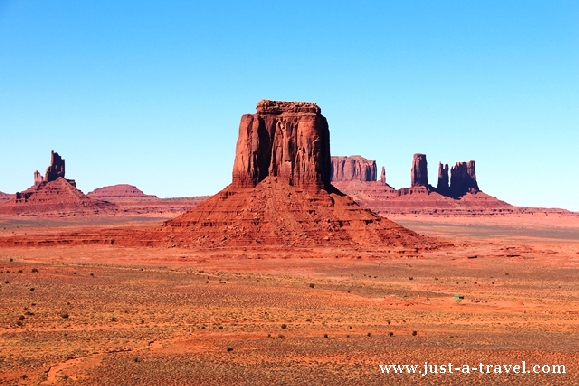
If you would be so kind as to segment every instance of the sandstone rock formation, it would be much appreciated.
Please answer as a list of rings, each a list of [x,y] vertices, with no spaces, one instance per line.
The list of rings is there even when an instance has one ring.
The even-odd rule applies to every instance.
[[[426,174],[427,170],[426,156],[422,154],[414,154],[411,178],[411,188],[394,189],[387,184],[359,181],[336,181],[332,184],[343,192],[349,195],[363,207],[370,208],[373,212],[385,215],[416,214],[463,216],[470,216],[482,214],[489,215],[500,215],[514,213],[517,209],[509,204],[496,198],[481,192],[476,181],[475,161],[459,162],[450,170],[450,179],[448,165],[439,162],[437,187],[434,188],[427,183]]]
[[[87,196],[98,199],[105,200],[111,200],[129,198],[158,198],[153,195],[147,195],[143,193],[143,191],[134,186],[126,184],[119,184],[117,185],[109,186],[101,188],[97,188],[87,194]]]
[[[355,180],[366,181],[376,181],[377,171],[376,161],[366,159],[358,155],[351,156],[331,156],[332,182],[337,181],[351,181]]]
[[[411,188],[418,187],[428,187],[428,172],[426,154],[416,153],[413,155],[413,159],[411,171]]]
[[[43,178],[37,169],[34,173],[34,186],[40,186],[41,184],[50,182],[54,181],[58,178],[65,178],[65,160],[59,156],[58,152],[51,151],[51,156],[50,163]],[[76,182],[73,180],[67,180],[71,185],[76,186]]]
[[[243,115],[239,127],[239,133],[233,170],[233,186],[240,188],[252,188],[269,176],[276,177],[292,186],[308,189],[326,189],[330,188],[331,167],[328,124],[320,109],[315,103],[293,102],[281,102],[262,100],[257,105],[257,113]]]
[[[474,159],[467,162],[456,162],[455,166],[452,167],[450,171],[450,194],[455,197],[461,196],[468,192],[475,193],[479,191],[478,185],[476,180],[475,163]]]
[[[88,197],[62,177],[58,177],[57,179],[49,182],[44,182],[38,186],[34,186],[22,192],[18,192],[7,201],[0,204],[0,215],[33,216],[78,216],[100,214],[112,214],[116,212],[116,208],[114,204],[98,200]]]
[[[126,184],[119,184],[95,189],[87,194],[88,197],[114,203],[118,208],[120,214],[126,215],[130,215],[162,217],[173,217],[184,213],[191,209],[207,198],[206,196],[198,197],[188,197],[160,198],[156,196],[144,194],[142,190],[134,186]]]
[[[449,173],[448,164],[444,164],[444,165],[440,162],[439,161],[438,168],[438,172],[437,191],[441,194],[445,195],[448,193],[449,187]]]
[[[34,173],[34,186],[39,186],[44,182],[44,178],[43,177],[37,169]]]
[[[0,215],[37,216],[72,216],[96,214],[113,214],[117,209],[114,204],[90,198],[76,188],[75,180],[65,179],[65,161],[55,152],[51,150],[51,159],[44,178],[37,170],[34,174],[34,186],[24,191],[18,192],[8,200],[0,204]]]
[[[50,182],[55,180],[60,177],[65,178],[65,160],[59,156],[58,152],[51,151],[51,159],[50,164],[47,169],[45,175],[45,182]]]
[[[380,177],[380,182],[385,185],[387,184],[386,180],[386,176],[385,167],[383,166],[382,165]]]
[[[435,242],[362,208],[351,199],[340,192],[330,184],[331,173],[329,131],[327,122],[317,105],[310,103],[260,101],[257,106],[257,113],[244,115],[241,120],[231,184],[216,195],[207,199],[190,211],[164,224],[165,242],[170,245],[183,247],[237,245],[245,246],[258,244],[291,246],[322,245],[366,244],[421,248],[436,248]]]

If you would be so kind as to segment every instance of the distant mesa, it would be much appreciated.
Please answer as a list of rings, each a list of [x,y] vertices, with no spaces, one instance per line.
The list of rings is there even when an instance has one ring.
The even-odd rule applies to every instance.
[[[25,191],[18,192],[8,200],[0,204],[0,215],[35,216],[39,215],[54,216],[72,216],[109,213],[114,213],[116,209],[114,204],[90,198],[76,188],[76,181],[65,178],[65,160],[60,157],[58,153],[51,151],[50,163],[43,178],[38,171],[34,172],[34,185]]]
[[[331,156],[332,176],[332,182],[337,181],[376,181],[377,177],[377,168],[375,160],[369,160],[357,155],[351,156]],[[383,167],[381,172],[384,173],[384,180],[385,178],[385,172]]]
[[[166,243],[184,247],[195,246],[252,245],[259,244],[287,246],[365,244],[426,248],[437,247],[433,240],[419,235],[389,220],[364,209],[331,185],[332,173],[332,160],[330,156],[330,135],[327,121],[316,104],[300,102],[281,102],[262,100],[257,105],[257,113],[242,115],[240,125],[231,184],[190,211],[165,223],[163,229],[166,233]],[[362,171],[355,166],[348,175],[353,176]]]
[[[128,199],[139,198],[158,198],[157,196],[144,194],[144,192],[136,187],[131,185],[125,184],[116,184],[118,185],[109,186],[101,188],[97,188],[87,194],[87,196],[97,199],[104,200]]]
[[[450,170],[447,164],[438,163],[437,187],[433,187],[428,180],[428,164],[426,154],[414,153],[412,160],[410,174],[410,188],[395,189],[386,184],[386,180],[384,167],[379,181],[365,181],[353,179],[349,181],[334,181],[333,183],[337,188],[353,197],[359,204],[383,215],[398,214],[473,215],[480,214],[503,214],[512,213],[519,210],[509,204],[486,194],[480,190],[476,178],[475,161],[457,162]]]

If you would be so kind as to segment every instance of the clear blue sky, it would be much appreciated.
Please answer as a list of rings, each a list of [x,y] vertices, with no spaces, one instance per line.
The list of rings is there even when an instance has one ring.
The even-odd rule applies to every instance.
[[[33,170],[45,171],[52,148],[67,160],[67,177],[76,179],[79,188],[86,192],[106,185],[129,183],[159,197],[210,195],[229,184],[240,115],[253,112],[260,99],[311,101],[318,103],[330,123],[332,155],[359,154],[386,166],[388,182],[395,187],[408,187],[412,153],[427,153],[431,183],[436,181],[436,163],[476,159],[478,183],[484,191],[516,205],[560,207],[579,211],[579,0],[568,1],[411,1],[120,1],[0,0],[0,191],[12,193],[31,186]]]

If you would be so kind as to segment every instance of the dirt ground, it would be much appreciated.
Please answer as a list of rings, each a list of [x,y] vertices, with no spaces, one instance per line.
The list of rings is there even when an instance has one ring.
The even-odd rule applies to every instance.
[[[104,245],[0,248],[0,384],[156,385],[443,385],[579,385],[579,224],[576,219],[567,220],[519,217],[454,219],[402,216],[392,219],[422,234],[444,238],[454,245],[422,253],[407,253],[379,245],[367,248],[229,248],[202,250]],[[28,220],[0,220],[0,237],[15,234],[46,234],[78,226],[82,221]],[[381,372],[380,364],[417,364],[422,371],[424,363],[476,368],[468,374],[390,374]],[[564,365],[566,374],[524,374],[479,372],[479,365],[521,365],[524,360],[528,371],[535,365]],[[84,224],[97,227],[118,226],[118,221],[92,220]],[[139,222],[129,218],[132,227]]]

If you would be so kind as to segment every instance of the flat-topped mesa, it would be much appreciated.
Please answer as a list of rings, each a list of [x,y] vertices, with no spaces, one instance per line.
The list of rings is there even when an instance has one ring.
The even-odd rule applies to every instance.
[[[467,162],[456,162],[455,166],[452,167],[450,171],[450,194],[455,197],[462,196],[468,192],[475,193],[480,191],[476,180],[475,163],[474,159]]]
[[[241,117],[235,158],[232,175],[232,187],[252,188],[269,176],[277,177],[282,181],[297,188],[330,190],[331,172],[330,145],[329,127],[326,118],[321,114],[321,110],[315,103],[297,102],[282,102],[263,100],[257,104],[257,112],[253,114],[246,114]]]
[[[413,160],[411,170],[411,188],[418,187],[428,187],[428,172],[426,154],[416,153],[413,156]]]
[[[449,171],[448,164],[442,164],[439,160],[438,168],[438,172],[437,191],[441,194],[445,195],[448,193],[449,187]]]
[[[265,99],[258,102],[256,108],[258,114],[272,114],[277,115],[285,113],[300,113],[321,114],[321,109],[316,103],[310,102],[295,102],[277,101],[265,100]]]
[[[332,176],[332,181],[376,181],[377,177],[377,168],[375,160],[369,160],[357,155],[351,156],[331,156]]]

